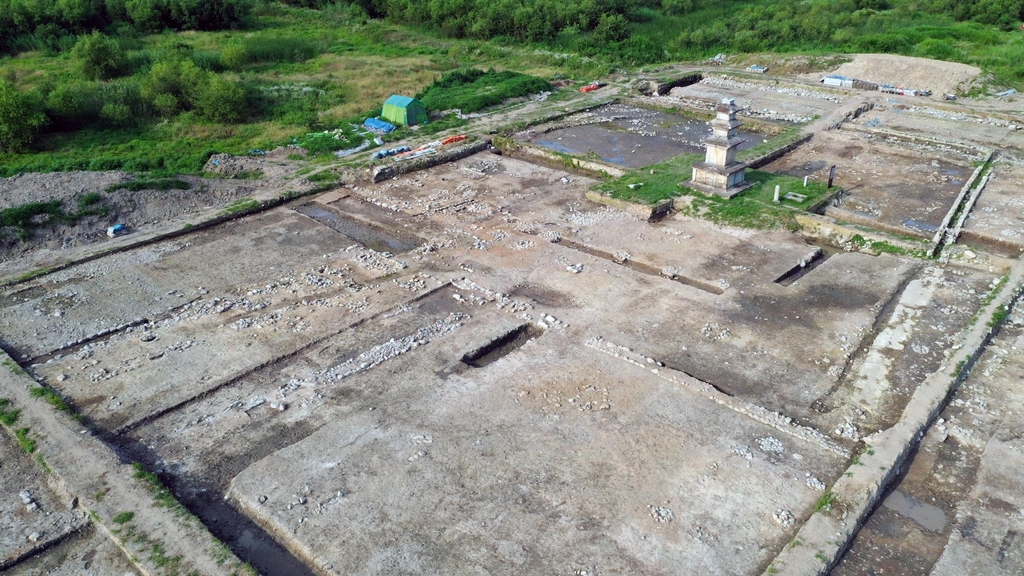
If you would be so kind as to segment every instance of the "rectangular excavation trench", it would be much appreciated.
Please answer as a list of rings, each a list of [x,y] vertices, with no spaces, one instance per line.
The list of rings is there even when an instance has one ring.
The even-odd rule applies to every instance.
[[[625,267],[641,273],[674,281],[711,294],[720,295],[725,292],[722,288],[710,283],[675,274],[669,275],[651,265],[627,259],[623,260],[616,258],[613,254],[569,240],[563,238],[557,242],[566,247]]]
[[[523,346],[529,341],[542,335],[544,330],[533,324],[523,324],[491,341],[474,351],[465,354],[462,358],[462,363],[474,368],[483,368],[510,354]]]
[[[383,228],[355,218],[315,202],[310,202],[296,206],[294,210],[323,224],[372,250],[397,254],[407,252],[421,244],[422,240],[413,235]]]

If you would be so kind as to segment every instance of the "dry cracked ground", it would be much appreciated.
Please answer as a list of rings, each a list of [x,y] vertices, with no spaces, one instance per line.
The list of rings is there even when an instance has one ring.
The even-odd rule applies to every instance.
[[[488,151],[378,184],[350,185],[188,234],[123,250],[4,288],[0,295],[2,346],[39,381],[59,392],[121,457],[156,473],[182,503],[242,559],[264,574],[757,574],[765,571],[856,459],[861,438],[896,425],[922,379],[946,366],[946,361],[1018,255],[1023,216],[1013,182],[1020,169],[1012,148],[996,159],[994,174],[964,226],[964,237],[985,237],[969,247],[953,244],[938,260],[830,249],[807,272],[793,275],[818,247],[795,232],[738,230],[676,215],[654,223],[585,199],[595,179]],[[835,574],[1019,574],[1024,561],[1024,460],[1020,426],[1024,373],[1024,320],[1013,312],[838,565]],[[900,145],[863,126],[868,118],[823,134],[765,169],[821,179],[825,165],[845,161],[847,196],[828,209],[921,237],[939,225],[982,154],[977,150]],[[15,574],[134,574],[136,569],[83,513],[52,495],[46,475],[6,436],[0,439],[0,566]],[[669,98],[714,99],[731,91],[760,110],[811,116],[843,104],[814,94],[813,87],[774,92],[715,79],[675,91]]]

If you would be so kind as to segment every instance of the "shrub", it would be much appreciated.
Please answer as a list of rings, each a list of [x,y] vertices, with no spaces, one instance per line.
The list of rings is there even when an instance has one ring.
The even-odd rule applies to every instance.
[[[46,112],[52,121],[53,129],[60,130],[73,130],[89,125],[99,117],[102,106],[102,100],[99,96],[99,91],[95,83],[79,82],[72,82],[65,84],[60,84],[47,95],[46,102]]]
[[[151,68],[142,86],[142,95],[163,112],[174,108],[171,101],[167,96],[174,98],[173,104],[184,110],[190,110],[194,108],[200,95],[208,82],[210,73],[202,70],[192,61],[184,58],[178,57],[158,62]],[[167,95],[160,99],[159,107],[157,100],[159,95]]]
[[[213,75],[205,85],[196,103],[196,110],[202,117],[216,122],[229,123],[238,122],[244,118],[246,107],[246,99],[244,91],[237,85],[219,76]]]
[[[17,152],[32,142],[39,131],[48,121],[45,115],[38,110],[38,105],[29,95],[22,93],[11,83],[5,80],[0,80],[0,152]]]
[[[115,102],[109,102],[101,108],[100,117],[110,125],[119,126],[130,124],[133,118],[131,109],[126,104]]]
[[[94,32],[93,34],[81,37],[72,51],[72,56],[76,61],[81,71],[85,77],[94,80],[103,80],[113,78],[120,74],[125,67],[125,59],[123,51],[117,41],[98,32]]]

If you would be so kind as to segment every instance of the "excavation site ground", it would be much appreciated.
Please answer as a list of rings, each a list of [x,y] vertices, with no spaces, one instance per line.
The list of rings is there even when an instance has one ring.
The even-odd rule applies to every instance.
[[[481,127],[530,120],[509,138],[473,131],[465,149],[415,168],[390,161],[332,166],[339,184],[318,189],[298,173],[304,165],[284,151],[217,162],[226,170],[262,169],[269,177],[250,187],[229,179],[191,182],[199,192],[189,207],[146,211],[138,193],[119,206],[133,233],[108,239],[101,219],[37,229],[35,239],[5,247],[0,296],[0,395],[7,434],[0,437],[0,570],[13,574],[188,574],[254,570],[261,574],[638,574],[1017,574],[1024,563],[1024,335],[1024,317],[1013,307],[1024,281],[1023,119],[989,106],[827,87],[810,78],[754,75],[740,69],[678,67],[642,79],[654,86],[696,75],[688,84],[638,91],[637,77],[622,77],[592,94],[484,115]],[[768,202],[757,209],[783,211],[785,225],[764,229],[735,226],[687,194],[648,202],[611,197],[599,190],[625,171],[650,189],[663,161],[701,158],[712,110],[724,97],[741,106],[741,157],[800,196],[804,178],[822,187],[836,165],[835,186],[809,211]],[[10,206],[61,193],[39,175],[3,183]],[[122,173],[71,173],[61,189],[83,191],[132,178]]]

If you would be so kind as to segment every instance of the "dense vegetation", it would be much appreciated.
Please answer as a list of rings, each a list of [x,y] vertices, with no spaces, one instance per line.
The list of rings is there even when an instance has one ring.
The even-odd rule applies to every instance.
[[[486,72],[479,69],[455,70],[444,75],[429,86],[423,93],[418,96],[428,110],[438,110],[459,109],[464,113],[473,113],[511,98],[516,98],[551,90],[550,84],[542,79],[524,74],[510,71],[496,72],[492,69]]]
[[[618,68],[668,61],[705,58],[719,52],[890,52],[977,64],[995,75],[995,82],[1020,88],[1024,82],[1024,33],[1017,28],[1024,15],[1023,0],[541,0],[0,0],[0,177],[24,171],[108,169],[164,173],[198,173],[212,152],[239,152],[297,141],[309,133],[338,130],[347,135],[325,147],[353,144],[348,126],[375,112],[389,93],[421,94],[429,108],[473,111],[511,97],[541,90],[543,81],[505,71],[465,76],[467,67],[509,69],[547,78],[560,74],[587,81]],[[457,126],[457,118],[437,126]]]
[[[0,49],[13,51],[47,49],[62,50],[74,46],[76,35],[98,29],[108,28],[120,33],[140,33],[168,28],[183,30],[214,30],[237,26],[252,8],[252,0],[0,0]]]

